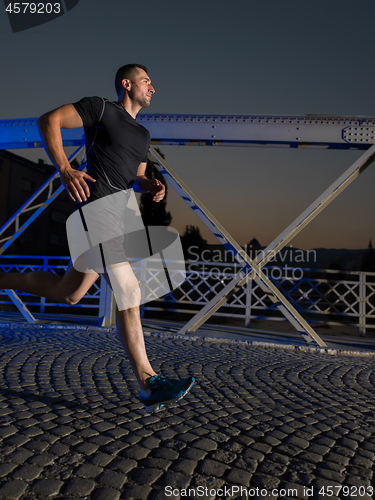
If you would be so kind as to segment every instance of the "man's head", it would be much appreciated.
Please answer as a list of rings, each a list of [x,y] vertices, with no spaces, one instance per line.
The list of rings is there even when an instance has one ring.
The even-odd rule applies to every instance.
[[[142,64],[128,64],[123,66],[119,68],[116,74],[115,81],[115,86],[117,94],[120,95],[123,91],[124,88],[122,83],[124,79],[129,79],[127,80],[133,81],[134,79],[141,70],[147,74],[148,74],[148,68]]]
[[[148,69],[144,65],[136,64],[129,64],[122,67],[117,71],[115,81],[116,90],[118,95],[119,101],[128,100],[140,108],[148,107],[150,103],[152,95],[155,91],[151,84],[151,80],[148,76]]]

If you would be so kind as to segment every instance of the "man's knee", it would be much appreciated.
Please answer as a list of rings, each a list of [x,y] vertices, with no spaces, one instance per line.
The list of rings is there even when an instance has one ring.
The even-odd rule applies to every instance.
[[[78,297],[74,295],[70,295],[68,296],[64,296],[61,298],[61,302],[65,304],[70,305],[72,306],[77,304],[81,299],[81,297]]]
[[[68,293],[64,290],[60,292],[60,302],[61,302],[68,305],[76,305],[83,297],[85,295],[77,291],[74,291],[70,293]]]

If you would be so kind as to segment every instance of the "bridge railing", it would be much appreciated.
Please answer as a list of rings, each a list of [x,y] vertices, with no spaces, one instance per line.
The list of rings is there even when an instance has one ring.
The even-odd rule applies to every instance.
[[[359,327],[360,335],[364,335],[367,329],[375,329],[375,273],[351,271],[319,270],[303,268],[264,266],[264,272],[306,320],[313,323],[342,324]],[[186,268],[187,274],[186,281],[177,289],[161,298],[142,306],[142,311],[166,312],[171,319],[177,319],[196,313],[216,295],[241,269],[237,264],[216,262],[195,262],[187,262]],[[250,326],[252,319],[266,319],[278,321],[286,320],[268,297],[254,281],[250,280],[233,295],[230,300],[215,313],[215,317],[231,318],[243,321],[244,326]],[[101,295],[100,279],[98,280],[77,305],[71,306],[17,291],[18,295],[33,313],[98,315]],[[0,256],[0,272],[16,272],[49,271],[62,276],[69,265],[69,256]],[[5,291],[0,290],[0,312],[14,308]],[[151,270],[153,281],[156,274]]]

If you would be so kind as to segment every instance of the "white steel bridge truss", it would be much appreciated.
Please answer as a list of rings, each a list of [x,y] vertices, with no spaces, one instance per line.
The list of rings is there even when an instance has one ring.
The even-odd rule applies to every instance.
[[[193,115],[143,115],[139,116],[139,120],[150,132],[152,139],[149,156],[166,179],[226,249],[231,251],[242,269],[214,298],[181,329],[179,333],[193,332],[234,295],[236,291],[250,280],[254,280],[272,302],[293,325],[306,341],[326,348],[323,341],[263,272],[262,268],[349,185],[360,175],[375,158],[375,117],[351,116],[353,117],[313,115],[287,116],[255,115],[251,116]],[[152,146],[161,144],[177,145],[246,146],[339,149],[359,149],[364,151],[361,157],[267,247],[261,256],[251,259],[225,229],[166,162],[161,157]],[[0,240],[3,245],[0,249],[1,255],[56,197],[63,189],[61,185],[53,192],[53,184],[58,174],[49,178],[0,230],[0,238],[14,225],[15,233]],[[0,120],[0,149],[12,149],[41,147],[41,142],[35,119]],[[83,129],[63,130],[63,146],[79,146],[70,162],[84,149]],[[36,321],[14,291],[8,290],[8,294],[28,321]],[[37,205],[31,205],[43,191],[48,191],[45,202]],[[113,309],[108,293],[104,306],[107,318]],[[27,212],[33,212],[23,225],[19,227],[19,217]],[[80,168],[84,168],[85,164],[82,156]]]

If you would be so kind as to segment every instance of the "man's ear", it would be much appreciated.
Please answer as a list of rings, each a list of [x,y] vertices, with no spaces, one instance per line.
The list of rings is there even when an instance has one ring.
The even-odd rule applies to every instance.
[[[122,83],[123,88],[126,90],[130,90],[131,86],[131,82],[130,80],[125,78],[126,79],[123,79],[121,83]]]

